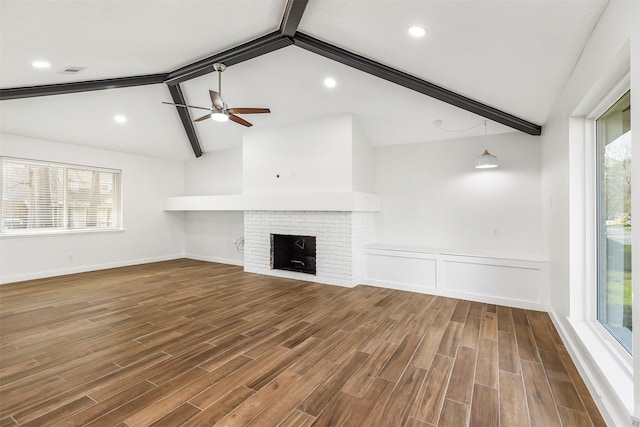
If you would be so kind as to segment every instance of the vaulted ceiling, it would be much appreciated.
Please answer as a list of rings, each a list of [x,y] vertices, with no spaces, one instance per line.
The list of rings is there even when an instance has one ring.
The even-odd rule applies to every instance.
[[[177,159],[193,157],[193,138],[204,152],[240,145],[243,133],[335,114],[353,114],[375,146],[431,141],[482,134],[482,126],[462,134],[448,133],[432,124],[441,119],[444,129],[466,129],[489,117],[489,134],[512,132],[519,122],[528,134],[543,125],[607,2],[602,0],[474,0],[464,1],[440,0],[312,0],[298,2],[282,0],[137,0],[118,1],[0,0],[0,132]],[[217,90],[217,80],[209,63],[226,52],[234,53],[223,76],[224,99],[233,107],[270,107],[272,114],[246,116],[255,126],[250,130],[233,123],[200,122],[186,127],[175,108],[161,103],[175,100],[177,87],[188,104],[209,106],[208,89]],[[42,95],[53,85],[61,85],[71,93],[10,99],[19,89]],[[414,24],[427,29],[424,38],[409,37],[407,29]],[[446,102],[424,94],[425,90],[454,96]],[[57,72],[68,66],[85,67],[74,76]],[[30,64],[36,59],[51,62],[49,69],[35,69]],[[325,77],[333,77],[338,84],[331,90],[322,85]],[[114,123],[113,115],[126,115],[127,123]],[[470,112],[455,105],[468,99]],[[103,90],[77,91],[86,87],[97,88],[104,79]],[[111,80],[119,88],[105,90]],[[184,66],[195,68],[195,77]]]

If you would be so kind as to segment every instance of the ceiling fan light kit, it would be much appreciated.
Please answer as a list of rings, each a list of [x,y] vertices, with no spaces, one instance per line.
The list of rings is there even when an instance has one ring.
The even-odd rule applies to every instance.
[[[221,112],[214,112],[216,113],[212,113],[210,116],[213,121],[220,122],[227,122],[229,119],[228,115],[225,114]]]
[[[229,108],[222,98],[221,93],[221,74],[227,67],[222,63],[214,63],[213,68],[218,74],[218,91],[209,90],[209,94],[211,101],[211,107],[201,107],[192,105],[163,102],[165,104],[183,108],[190,108],[208,110],[209,113],[192,121],[199,122],[210,118],[214,121],[219,122],[226,122],[230,120],[246,127],[252,127],[251,123],[238,116],[237,114],[251,114],[270,113],[269,108]]]

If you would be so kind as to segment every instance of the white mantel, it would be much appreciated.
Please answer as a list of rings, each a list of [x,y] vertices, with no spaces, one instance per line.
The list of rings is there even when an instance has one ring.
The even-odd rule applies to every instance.
[[[320,211],[335,212],[339,211],[346,212],[379,212],[381,206],[380,197],[375,194],[353,191],[316,193],[312,192],[298,193],[272,193],[232,195],[184,196],[169,197],[165,203],[165,211]]]

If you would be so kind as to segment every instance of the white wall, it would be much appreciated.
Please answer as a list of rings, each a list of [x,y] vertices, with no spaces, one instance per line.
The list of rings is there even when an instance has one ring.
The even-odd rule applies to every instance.
[[[183,236],[183,214],[165,213],[163,207],[167,196],[179,194],[183,191],[184,172],[183,163],[168,160],[11,135],[1,134],[0,155],[118,169],[122,169],[123,209],[123,223],[125,231],[117,232],[0,238],[0,282],[9,282],[153,261],[181,257],[184,251]],[[73,255],[73,261],[68,261],[68,255]]]
[[[183,195],[193,196],[206,195],[217,195],[242,194],[242,173],[243,169],[242,160],[242,146],[236,148],[207,152],[198,158],[192,158],[185,162],[185,190]]]
[[[459,250],[485,250],[538,254],[542,252],[540,193],[540,138],[517,133],[490,136],[488,149],[499,158],[499,167],[495,169],[475,169],[475,161],[484,149],[484,138],[470,138],[396,146],[379,147],[375,148],[376,166],[376,181],[375,192],[382,197],[382,210],[377,219],[377,238],[379,243]]]
[[[585,186],[584,169],[586,160],[582,157],[589,148],[581,146],[581,137],[575,133],[575,117],[580,117],[596,107],[594,103],[609,91],[629,66],[629,60],[637,65],[631,69],[632,96],[637,100],[640,89],[640,71],[637,67],[640,54],[640,42],[637,30],[640,26],[640,3],[633,1],[611,1],[594,30],[575,68],[544,127],[542,142],[542,198],[545,250],[550,261],[550,313],[578,367],[594,395],[603,414],[611,425],[631,425],[630,415],[635,411],[636,417],[640,412],[640,364],[635,371],[636,406],[634,411],[632,385],[625,389],[630,391],[618,399],[607,378],[614,378],[619,365],[617,361],[608,362],[607,351],[596,353],[597,341],[584,341],[586,328],[576,327],[575,320],[584,320],[585,313],[589,312],[585,294],[577,294],[579,288],[585,288],[586,270],[594,266],[585,264],[585,212],[588,208],[584,199]],[[632,136],[633,153],[640,152],[640,132],[633,131]],[[637,104],[632,110],[632,128],[640,127]],[[637,273],[633,280],[634,296],[640,292]],[[633,333],[638,344],[638,327]],[[639,240],[635,230],[634,247]],[[582,230],[576,223],[582,220]],[[630,40],[635,28],[635,38]],[[639,257],[634,257],[636,266]]]
[[[368,137],[355,118],[353,118],[352,123],[352,186],[353,190],[371,193],[375,192],[375,151]]]
[[[248,194],[262,193],[321,192],[352,191],[352,119],[350,115],[339,115],[292,125],[263,130],[254,130],[245,134],[243,141],[243,193]]]
[[[185,249],[186,257],[206,261],[238,265],[243,265],[243,254],[237,249],[236,242],[244,236],[244,212],[240,211],[196,211],[185,213]]]
[[[185,212],[184,240],[186,256],[190,258],[223,263],[243,265],[243,256],[238,251],[234,242],[243,236],[244,218],[243,212],[231,211],[225,212],[205,211],[203,212]],[[204,153],[201,157],[188,160],[185,164],[185,188],[184,195],[196,196],[201,195],[225,195],[242,193],[242,147]]]

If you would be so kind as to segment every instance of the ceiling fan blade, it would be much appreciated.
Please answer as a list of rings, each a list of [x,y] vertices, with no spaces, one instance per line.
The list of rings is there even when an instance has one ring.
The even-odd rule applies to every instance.
[[[215,91],[209,90],[211,100],[213,105],[219,110],[225,109],[224,108],[224,104],[221,97],[219,93]]]
[[[251,123],[231,113],[229,113],[228,117],[230,118],[229,119],[239,124],[243,125],[247,127],[251,127],[252,125]]]
[[[201,117],[194,120],[194,122],[198,122],[203,120],[208,119],[211,117],[211,114],[207,114],[207,115]]]
[[[211,108],[201,107],[183,104],[178,104],[166,102],[161,102],[164,104],[176,106],[181,107],[189,108],[193,108],[207,110],[211,111]]]
[[[253,114],[266,113],[270,113],[270,109],[268,108],[232,108],[228,111],[233,114]]]

